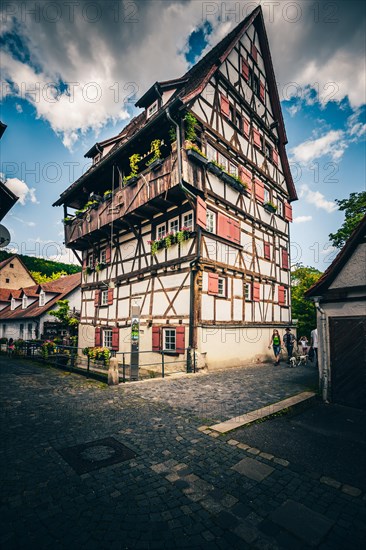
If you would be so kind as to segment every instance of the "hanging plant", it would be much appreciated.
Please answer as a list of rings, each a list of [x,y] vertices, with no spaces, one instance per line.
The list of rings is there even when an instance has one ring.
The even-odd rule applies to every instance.
[[[130,156],[129,158],[130,164],[130,169],[131,171],[129,176],[125,177],[123,181],[124,185],[126,185],[135,181],[137,181],[138,171],[139,173],[139,167],[138,165],[141,160],[141,158],[140,154],[136,153]]]
[[[169,131],[169,137],[171,142],[172,142],[176,141],[177,137],[176,127],[174,126],[170,126]]]
[[[145,166],[149,166],[153,169],[156,167],[160,166],[162,163],[161,156],[161,149],[160,149],[162,141],[160,139],[156,139],[151,142],[151,146],[150,150],[153,154],[153,155],[152,159],[147,162]]]
[[[192,141],[192,142],[196,141],[197,137],[196,131],[195,127],[197,123],[197,120],[192,113],[188,112],[186,114],[184,118],[185,124],[185,136],[188,141]]]

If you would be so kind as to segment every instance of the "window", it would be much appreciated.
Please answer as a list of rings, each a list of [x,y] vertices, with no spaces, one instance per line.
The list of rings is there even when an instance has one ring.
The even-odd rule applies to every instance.
[[[158,226],[157,227],[157,239],[159,240],[166,236],[166,225],[165,223]]]
[[[193,211],[191,211],[183,215],[183,226],[187,228],[192,231],[193,229]]]
[[[209,210],[207,210],[206,229],[207,231],[211,233],[215,233],[216,231],[216,214],[213,212]]]
[[[101,302],[100,302],[102,306],[108,305],[108,289],[101,291]]]
[[[260,83],[258,76],[254,74],[253,70],[250,70],[249,79],[249,84],[253,91],[256,96],[257,94],[258,98],[260,94],[260,86],[259,81]]]
[[[104,330],[103,331],[103,347],[110,348],[112,348],[112,330],[110,329],[106,329]]]
[[[217,161],[217,151],[211,144],[207,143],[206,151],[206,155],[209,161]]]
[[[218,280],[218,296],[225,297],[226,297],[226,284],[227,282],[225,278],[223,277],[219,277]]]
[[[28,304],[27,296],[23,296],[22,301],[22,309],[26,309]]]
[[[277,214],[282,217],[283,215],[283,202],[279,199],[277,202]]]
[[[265,141],[264,149],[265,157],[270,160],[272,160],[272,147],[266,142]]]
[[[169,232],[173,232],[174,233],[178,232],[179,228],[179,218],[175,218],[169,221]]]
[[[283,290],[283,297],[284,305],[287,305],[287,290],[285,287]]]
[[[39,299],[39,306],[41,307],[45,305],[45,294],[43,290],[40,292]]]
[[[176,351],[176,329],[165,328],[167,329],[163,329],[163,347],[164,351]]]
[[[238,176],[238,168],[234,163],[230,162],[229,163],[229,173],[232,175]]]
[[[20,338],[23,338],[24,336],[24,325],[22,324],[20,324],[20,328],[19,335],[20,333]]]
[[[6,324],[3,324],[2,329],[2,334],[4,338],[6,334]]]
[[[94,268],[94,255],[92,254],[88,256],[88,267],[93,268]]]
[[[154,115],[158,110],[158,101],[157,99],[154,103],[147,108],[147,119]]]
[[[94,165],[98,163],[102,156],[101,153],[99,153],[93,157],[93,163]]]
[[[10,263],[10,268],[14,268],[14,264],[12,263]]]
[[[12,298],[11,301],[11,310],[14,310],[16,306],[16,302],[14,298]]]
[[[10,279],[8,278],[7,277],[5,282],[7,283],[10,283]]]
[[[28,324],[28,338],[31,339],[32,337],[32,331],[33,327],[32,324]]]
[[[234,122],[235,126],[239,129],[240,132],[242,132],[242,117],[238,111],[236,111],[235,114]]]
[[[225,156],[220,153],[218,153],[218,162],[227,172],[228,168],[228,160]]]
[[[101,263],[107,263],[107,256],[106,249],[105,249],[101,251],[100,260]]]
[[[270,192],[268,188],[264,187],[264,203],[266,203],[270,201]]]
[[[245,283],[245,290],[244,288],[245,294],[245,299],[246,301],[250,301],[251,299],[251,290],[252,288],[251,283],[247,283],[249,282]]]

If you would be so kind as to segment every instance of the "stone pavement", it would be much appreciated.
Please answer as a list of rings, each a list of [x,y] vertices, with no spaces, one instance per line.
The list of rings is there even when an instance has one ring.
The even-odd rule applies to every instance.
[[[205,415],[223,421],[234,406],[230,394],[223,386],[229,384],[236,400],[248,411],[310,387],[309,373],[263,366],[236,370],[224,376],[220,373],[177,381],[163,381],[159,384],[111,387],[28,362],[0,358],[1,436],[0,470],[1,474],[0,543],[3,548],[173,549],[178,548],[205,549],[360,548],[365,538],[365,495],[354,496],[322,482],[317,478],[269,455],[262,454],[225,436],[211,437],[199,430]],[[223,390],[211,397],[212,384]],[[208,403],[209,407],[202,411],[199,406]]]

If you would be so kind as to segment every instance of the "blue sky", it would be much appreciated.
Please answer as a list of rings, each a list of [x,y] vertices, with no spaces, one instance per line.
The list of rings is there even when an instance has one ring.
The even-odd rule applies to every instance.
[[[28,16],[19,27],[20,3],[14,0],[14,13],[3,20],[2,37],[17,34],[18,39],[5,46],[3,59],[6,83],[1,105],[1,119],[8,127],[1,141],[1,171],[7,177],[9,186],[17,190],[22,198],[2,222],[11,230],[13,246],[23,253],[42,255],[72,261],[73,254],[63,248],[62,209],[51,207],[59,194],[89,166],[83,155],[93,144],[119,132],[135,112],[132,95],[138,98],[154,81],[180,76],[205,50],[213,45],[235,26],[244,12],[229,14],[204,12],[204,4],[192,1],[157,1],[150,3],[135,2],[136,13],[120,14],[118,20],[111,20],[112,10],[103,12],[95,24],[76,15],[72,21],[65,16],[53,24],[43,16],[37,21]],[[341,0],[339,18],[329,23],[329,13],[320,13],[317,20],[312,20],[306,2],[301,0],[301,20],[294,22],[295,13],[264,13],[289,141],[287,149],[299,198],[293,205],[295,222],[291,225],[292,259],[324,270],[335,256],[327,237],[341,225],[344,216],[337,209],[334,200],[365,189],[365,127],[364,66],[362,58],[362,27],[364,15],[362,4],[355,2],[351,16]],[[66,96],[67,84],[60,87],[60,83],[74,82],[74,95]],[[340,39],[351,28],[352,40]],[[28,93],[39,85],[38,95]],[[94,90],[101,92],[101,97],[93,98]],[[100,5],[105,11],[109,0]],[[87,88],[89,82],[96,83],[94,87]],[[49,82],[56,85],[48,89]]]

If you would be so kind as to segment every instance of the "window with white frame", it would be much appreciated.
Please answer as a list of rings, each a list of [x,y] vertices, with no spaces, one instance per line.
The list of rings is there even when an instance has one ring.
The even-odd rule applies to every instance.
[[[218,153],[218,162],[227,172],[228,170],[228,161],[227,157],[226,157],[220,153]]]
[[[252,287],[250,282],[246,282],[244,286],[245,295],[245,299],[246,301],[250,301],[251,299],[251,291]]]
[[[219,277],[218,280],[218,296],[222,297],[226,297],[226,288],[227,284],[226,278],[222,277]]]
[[[166,225],[165,223],[157,226],[156,233],[157,239],[159,240],[166,236]]]
[[[171,220],[169,220],[169,232],[171,232],[175,233],[179,231],[179,218],[175,218]]]
[[[104,249],[101,251],[100,258],[100,262],[102,263],[106,263],[107,259],[106,253],[106,249]]]
[[[238,166],[231,162],[229,162],[229,172],[231,175],[238,176]]]
[[[209,210],[207,210],[206,225],[206,230],[211,233],[215,233],[216,231],[216,214],[213,212]]]
[[[185,213],[183,216],[183,226],[187,228],[192,231],[193,229],[193,211],[192,211]]]
[[[176,329],[174,328],[166,328],[164,329],[163,330],[163,347],[164,351],[176,351]]]
[[[217,151],[211,144],[207,143],[206,151],[206,155],[209,161],[217,161]]]
[[[40,292],[39,299],[39,306],[41,307],[45,305],[45,293],[43,290]]]
[[[157,100],[147,108],[147,119],[154,115],[158,110],[158,100]]]
[[[110,348],[112,348],[112,330],[110,329],[104,329],[103,332],[103,347]]]
[[[20,324],[19,330],[20,338],[23,338],[24,336],[24,324]]]
[[[28,300],[26,295],[24,295],[22,299],[22,309],[26,309],[28,304]]]
[[[108,289],[101,291],[101,299],[100,304],[103,306],[108,305]]]
[[[270,192],[268,188],[264,187],[264,202],[266,203],[270,201]]]
[[[16,306],[16,302],[14,298],[12,298],[11,301],[11,310],[14,310]]]
[[[93,268],[94,266],[94,255],[92,254],[91,253],[88,257],[88,267]]]
[[[283,290],[283,305],[287,305],[288,301],[287,303],[287,290],[285,287]]]
[[[277,202],[277,213],[279,216],[283,216],[283,202],[279,199]]]

